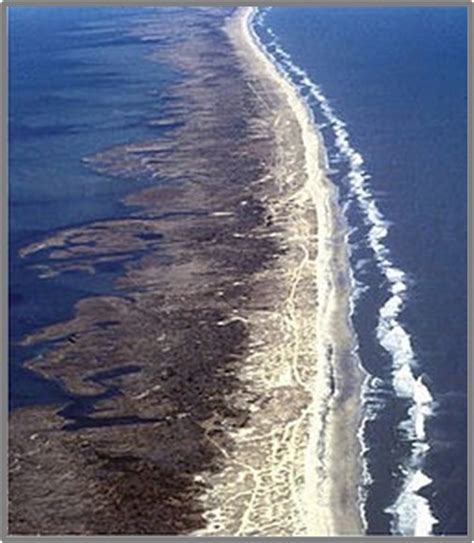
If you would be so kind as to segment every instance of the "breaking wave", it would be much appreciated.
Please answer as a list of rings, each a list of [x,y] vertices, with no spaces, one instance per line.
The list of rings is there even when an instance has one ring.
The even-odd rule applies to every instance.
[[[419,494],[419,490],[430,484],[431,480],[422,470],[429,446],[425,427],[426,419],[433,414],[435,405],[433,397],[418,370],[411,337],[399,318],[407,302],[411,281],[408,275],[395,264],[386,240],[391,225],[380,210],[370,183],[371,176],[365,169],[363,156],[352,145],[349,131],[346,124],[338,115],[320,86],[312,81],[306,71],[294,64],[289,54],[282,47],[275,33],[265,22],[266,15],[271,8],[256,8],[252,22],[253,30],[263,37],[261,43],[281,74],[296,87],[311,113],[315,125],[324,135],[328,132],[333,143],[334,153],[325,159],[329,178],[342,170],[348,193],[340,203],[349,226],[348,213],[350,209],[356,209],[365,227],[366,234],[363,239],[353,242],[357,228],[353,227],[349,236],[353,282],[352,313],[356,312],[360,299],[370,291],[370,286],[361,279],[363,270],[373,262],[384,279],[386,294],[384,302],[378,309],[376,336],[379,344],[390,357],[391,365],[390,378],[386,380],[373,376],[366,381],[363,388],[363,420],[358,433],[364,457],[363,475],[359,491],[361,514],[367,528],[365,505],[368,492],[373,481],[366,458],[370,445],[365,438],[365,427],[368,422],[374,420],[386,405],[386,398],[391,395],[406,401],[408,406],[407,416],[398,426],[400,438],[410,445],[410,456],[400,467],[404,478],[401,490],[395,502],[385,510],[391,515],[391,531],[397,535],[430,535],[437,520],[433,515],[428,500]],[[371,258],[354,259],[354,250],[362,244],[370,250]],[[318,124],[315,119],[315,111],[325,120]]]

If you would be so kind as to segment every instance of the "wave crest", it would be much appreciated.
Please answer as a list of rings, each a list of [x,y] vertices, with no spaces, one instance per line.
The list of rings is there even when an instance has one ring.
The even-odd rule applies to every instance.
[[[421,376],[416,376],[417,367],[416,358],[410,335],[399,319],[405,305],[411,281],[407,273],[393,263],[387,241],[391,224],[384,216],[378,205],[372,188],[369,183],[371,177],[364,167],[364,157],[352,145],[346,123],[338,117],[328,98],[324,94],[321,86],[313,82],[306,71],[294,64],[289,53],[284,50],[274,32],[264,21],[271,8],[258,8],[253,21],[253,27],[266,35],[262,43],[273,60],[280,73],[296,87],[307,105],[317,129],[331,131],[335,149],[335,155],[326,158],[328,176],[334,174],[333,165],[343,163],[347,168],[345,179],[349,186],[347,202],[343,202],[343,210],[347,219],[347,212],[355,203],[369,232],[363,242],[371,251],[376,265],[386,284],[387,298],[379,309],[376,335],[380,345],[391,356],[391,383],[386,383],[380,378],[369,378],[364,387],[364,418],[358,433],[363,453],[369,451],[369,446],[365,441],[365,424],[374,419],[386,403],[385,398],[390,388],[397,397],[407,399],[409,406],[406,419],[400,423],[399,429],[405,440],[411,444],[411,454],[407,464],[401,467],[404,477],[402,489],[396,501],[385,511],[392,515],[392,533],[404,535],[431,535],[437,520],[432,514],[428,500],[419,494],[419,490],[430,484],[432,480],[421,470],[429,448],[425,427],[426,419],[434,413],[435,400]],[[370,291],[370,286],[357,278],[357,274],[370,262],[366,259],[353,262],[353,293],[352,306],[354,311],[359,300]],[[373,481],[368,465],[364,462],[360,494],[363,517],[368,488]],[[317,108],[326,121],[317,125],[312,108]]]

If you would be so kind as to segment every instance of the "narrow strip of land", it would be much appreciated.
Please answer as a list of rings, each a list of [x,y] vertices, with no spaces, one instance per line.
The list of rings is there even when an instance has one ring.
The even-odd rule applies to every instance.
[[[169,106],[154,123],[173,123],[174,129],[165,137],[116,146],[85,158],[85,165],[110,177],[155,180],[146,190],[131,192],[126,202],[134,206],[133,214],[64,229],[22,250],[46,281],[72,271],[100,274],[103,266],[121,261],[124,269],[113,293],[84,298],[77,305],[72,319],[38,330],[23,340],[27,346],[42,346],[42,352],[26,365],[46,378],[60,381],[71,398],[69,405],[27,408],[13,412],[10,418],[9,532],[15,534],[140,534],[313,535],[360,532],[356,493],[359,473],[357,427],[360,376],[352,355],[352,335],[348,320],[347,254],[334,194],[319,161],[321,142],[295,90],[280,75],[258,47],[249,29],[250,10],[188,8],[170,12],[166,24],[152,16],[130,31],[138,39],[163,38],[163,45],[152,54],[184,72],[185,77],[160,99]]]

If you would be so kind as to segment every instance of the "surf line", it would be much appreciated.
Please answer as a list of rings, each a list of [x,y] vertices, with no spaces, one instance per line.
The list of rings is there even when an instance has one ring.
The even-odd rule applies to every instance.
[[[416,359],[409,333],[398,320],[406,304],[409,285],[409,279],[406,273],[394,264],[390,251],[385,242],[390,226],[378,206],[369,182],[371,176],[365,169],[363,156],[352,146],[346,124],[337,114],[324,94],[321,87],[312,81],[306,71],[294,64],[289,53],[285,51],[275,33],[264,21],[270,8],[255,8],[250,22],[256,35],[259,29],[270,38],[265,43],[259,38],[259,44],[284,78],[296,87],[300,96],[311,113],[315,128],[319,132],[312,109],[312,104],[318,108],[332,133],[337,154],[336,159],[344,162],[348,168],[346,178],[349,185],[349,198],[357,204],[368,232],[365,242],[372,252],[378,269],[388,284],[387,294],[388,298],[379,309],[376,333],[380,345],[390,355],[392,367],[391,386],[396,396],[409,402],[407,418],[400,423],[399,429],[411,445],[411,453],[407,463],[401,467],[405,478],[398,499],[385,511],[392,516],[391,529],[393,534],[421,536],[431,535],[437,520],[433,515],[428,500],[417,492],[430,484],[431,480],[423,471],[424,460],[430,448],[425,427],[426,419],[434,413],[435,402],[421,375],[415,377]],[[368,378],[363,385],[364,416],[358,434],[364,459],[359,495],[363,521],[367,529],[365,502],[372,479],[365,456],[369,449],[364,437],[367,422],[377,417],[377,407],[373,407],[370,400],[377,396],[380,380]],[[351,303],[351,317],[356,309],[358,300],[368,288],[357,281],[351,272],[353,288]],[[326,156],[327,174],[331,175],[329,161]],[[345,214],[351,202],[345,202],[343,209]],[[360,261],[359,269],[365,264]]]

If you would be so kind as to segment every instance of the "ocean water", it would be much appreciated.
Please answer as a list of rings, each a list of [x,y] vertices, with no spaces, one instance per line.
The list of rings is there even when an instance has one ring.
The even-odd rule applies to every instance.
[[[9,260],[10,404],[12,408],[28,405],[61,402],[66,396],[59,386],[22,368],[22,361],[41,354],[46,345],[31,350],[18,344],[21,338],[43,326],[72,317],[74,303],[85,296],[110,292],[121,266],[111,267],[94,276],[86,273],[69,272],[55,278],[41,279],[32,264],[42,264],[43,255],[24,260],[17,255],[20,248],[65,228],[78,226],[96,220],[124,217],[134,210],[121,201],[131,191],[147,184],[143,181],[124,181],[95,174],[82,163],[83,158],[110,146],[155,137],[164,130],[148,126],[146,120],[160,115],[165,107],[159,97],[180,75],[169,67],[146,58],[153,47],[128,32],[153,10],[155,18],[163,15],[154,8],[39,8],[16,7],[8,9],[9,50]]]
[[[340,203],[347,225],[354,281],[353,320],[361,363],[370,375],[364,387],[364,418],[359,434],[363,451],[364,471],[360,487],[360,505],[368,534],[426,535],[431,534],[464,534],[467,530],[467,116],[467,25],[465,8],[285,8],[258,9],[252,24],[263,46],[282,73],[299,89],[325,142],[329,175],[339,190]]]

